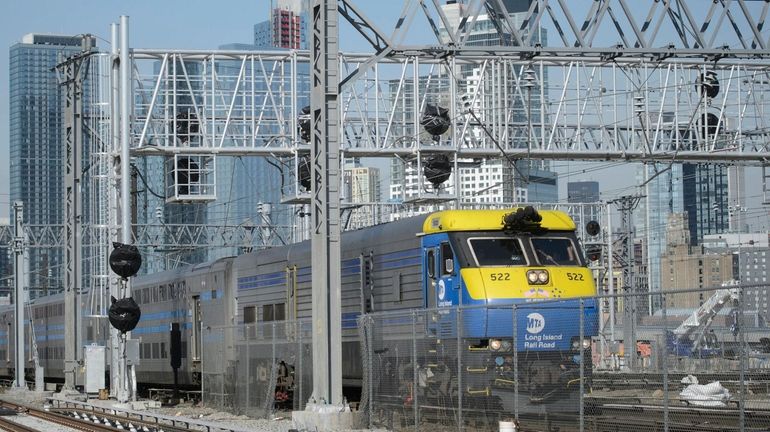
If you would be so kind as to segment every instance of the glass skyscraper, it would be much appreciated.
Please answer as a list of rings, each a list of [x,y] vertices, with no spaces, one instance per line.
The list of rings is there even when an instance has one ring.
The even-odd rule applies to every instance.
[[[669,169],[668,164],[647,164],[642,169],[638,178],[639,184],[646,183],[643,193],[646,197],[642,199],[634,214],[637,237],[644,239],[647,246],[647,262],[649,274],[649,290],[653,292],[660,291],[661,282],[660,259],[666,249],[666,232],[668,215],[674,213],[687,213],[689,235],[692,245],[700,245],[706,235],[727,232],[729,228],[729,201],[727,167],[718,165],[700,164],[672,164]]]
[[[63,131],[64,117],[63,92],[58,83],[56,73],[52,69],[65,58],[82,50],[83,38],[74,36],[26,34],[20,42],[10,47],[9,125],[10,139],[10,197],[12,202],[18,200],[24,202],[24,223],[31,225],[61,225],[64,221],[64,146]],[[30,248],[30,296],[33,297],[63,290],[63,248]]]

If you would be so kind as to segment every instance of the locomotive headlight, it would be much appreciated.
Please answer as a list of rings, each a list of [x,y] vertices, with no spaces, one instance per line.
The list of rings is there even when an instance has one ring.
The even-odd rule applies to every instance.
[[[510,351],[512,346],[510,341],[506,340],[505,339],[502,343],[502,350],[505,351]]]
[[[583,349],[587,349],[591,347],[591,339],[585,338],[587,339],[583,339],[582,343],[582,347]]]
[[[529,282],[535,284],[533,283],[537,283],[538,279],[538,275],[536,271],[532,271],[532,270],[527,272],[527,277]]]
[[[499,351],[502,345],[502,341],[495,339],[491,340],[490,339],[489,346],[492,351]]]
[[[527,278],[530,284],[547,284],[549,280],[549,275],[547,270],[528,270],[527,273]]]

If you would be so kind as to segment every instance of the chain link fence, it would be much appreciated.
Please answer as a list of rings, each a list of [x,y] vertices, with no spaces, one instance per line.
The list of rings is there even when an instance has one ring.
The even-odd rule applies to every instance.
[[[670,291],[656,294],[634,295],[626,293],[581,299],[534,300],[516,305],[446,308],[375,313],[358,317],[360,356],[346,355],[343,366],[348,372],[361,370],[361,377],[346,383],[347,388],[361,386],[359,410],[367,415],[369,427],[396,430],[499,430],[501,422],[519,422],[520,430],[609,431],[633,429],[663,431],[753,431],[770,429],[770,336],[766,320],[768,287],[759,285],[732,285],[717,288]],[[265,322],[257,324],[203,329],[202,393],[204,404],[248,416],[269,418],[279,411],[303,410],[312,393],[312,338],[310,320]]]
[[[394,430],[498,430],[502,421],[518,422],[522,430],[599,431],[629,430],[698,431],[720,430],[750,431],[770,429],[770,337],[765,320],[767,286],[733,285],[719,288],[684,290],[651,295],[618,294],[580,300],[534,301],[514,306],[473,308],[469,307],[368,314],[359,320],[364,371],[361,408],[368,415],[370,427]]]
[[[309,320],[294,321],[278,321],[256,324],[225,327],[208,327],[203,329],[202,401],[208,406],[254,417],[270,418],[278,411],[303,410],[312,393],[312,350],[311,325]]]

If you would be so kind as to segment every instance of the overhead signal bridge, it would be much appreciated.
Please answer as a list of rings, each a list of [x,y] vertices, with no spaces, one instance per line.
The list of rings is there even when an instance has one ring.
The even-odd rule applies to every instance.
[[[618,0],[574,2],[534,2],[513,19],[498,0],[468,2],[460,8],[459,25],[455,29],[438,2],[406,1],[401,16],[389,37],[351,1],[339,2],[339,12],[372,46],[373,54],[340,53],[341,94],[340,150],[345,157],[398,157],[418,169],[425,155],[439,153],[450,155],[456,168],[462,161],[505,157],[515,159],[626,160],[640,162],[699,162],[762,165],[766,179],[770,127],[763,113],[767,112],[770,62],[770,39],[762,31],[769,3],[756,1],[706,2],[677,0],[645,2]],[[173,156],[168,170],[186,170],[189,156],[197,159],[202,192],[173,197],[179,200],[212,199],[215,156],[261,156],[279,159],[295,174],[310,145],[298,133],[302,107],[309,105],[310,52],[167,51],[135,49],[131,52],[133,89],[132,154]],[[428,104],[448,109],[452,127],[437,140],[421,127],[420,120]],[[470,36],[479,19],[488,19],[501,35],[484,46],[473,45]],[[288,201],[303,194],[294,181],[283,191]],[[416,26],[429,27],[432,41],[417,38]],[[524,85],[524,76],[534,77],[534,82]]]

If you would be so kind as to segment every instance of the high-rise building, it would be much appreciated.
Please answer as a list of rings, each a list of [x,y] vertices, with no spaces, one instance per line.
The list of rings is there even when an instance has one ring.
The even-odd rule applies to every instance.
[[[345,199],[353,206],[357,203],[365,204],[368,203],[375,203],[380,201],[380,176],[379,169],[372,167],[352,166],[345,169],[343,174]],[[360,208],[352,207],[349,211],[351,212],[349,220],[345,224],[345,229],[352,229],[366,227],[381,222],[377,213],[378,207],[370,205],[362,205]]]
[[[745,287],[742,294],[748,311],[756,310],[760,318],[766,323],[770,323],[770,292],[767,288],[770,254],[770,235],[766,232],[748,233],[708,234],[704,236],[702,243],[704,250],[714,253],[730,253],[733,258],[733,278],[740,281]]]
[[[643,166],[638,176],[638,182],[645,185],[643,198],[634,213],[634,221],[640,236],[645,240],[649,273],[649,288],[651,292],[661,291],[661,279],[666,278],[657,264],[666,251],[665,237],[668,224],[667,215],[674,213],[686,213],[690,245],[694,246],[701,243],[705,235],[728,232],[730,228],[731,212],[740,212],[741,205],[730,206],[730,202],[740,203],[742,194],[739,184],[732,188],[735,195],[731,197],[728,185],[728,168],[723,166],[702,164],[675,164],[670,166],[663,164],[648,164]],[[742,179],[742,171],[736,171],[732,177],[735,184]],[[734,218],[736,228],[742,223],[740,218]]]
[[[669,294],[666,298],[666,306],[670,309],[684,309],[689,310],[699,307],[714,292],[707,290],[692,290],[697,288],[701,289],[719,287],[722,283],[733,279],[733,258],[731,252],[709,250],[691,246],[688,219],[687,213],[676,213],[668,215],[667,244],[665,252],[661,258],[660,265],[663,275],[661,282],[661,290]]]
[[[637,177],[637,183],[646,185],[641,193],[646,196],[640,200],[638,207],[634,211],[634,222],[638,235],[645,244],[645,255],[641,258],[646,261],[648,272],[648,281],[647,285],[650,292],[659,292],[661,288],[661,276],[660,261],[666,250],[666,230],[669,214],[684,212],[684,207],[682,191],[682,166],[675,164],[670,166],[662,164],[649,164],[643,166]],[[659,309],[658,297],[652,297],[653,301],[652,311]]]
[[[568,191],[567,200],[570,203],[595,203],[600,201],[599,183],[595,181],[579,181],[575,182],[568,182],[567,187]]]
[[[9,104],[10,118],[10,201],[22,201],[24,205],[24,223],[31,225],[61,225],[64,221],[64,155],[63,135],[64,115],[63,94],[53,68],[65,58],[83,50],[84,38],[79,36],[28,34],[10,48]],[[61,248],[32,248],[29,253],[30,265],[30,297],[63,290],[63,252]]]
[[[683,164],[683,201],[684,209],[688,214],[690,236],[693,244],[700,244],[703,239],[704,235],[728,232],[730,216],[728,210],[729,205],[728,192],[728,168],[725,166],[709,164]]]
[[[307,35],[308,17],[306,0],[278,0],[271,3],[270,18],[254,25],[254,45],[259,48],[307,49]]]

